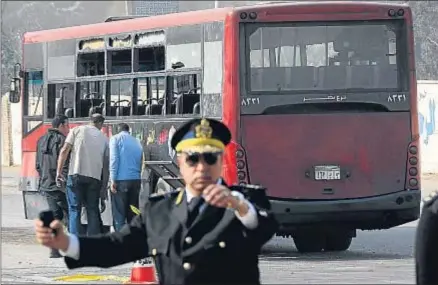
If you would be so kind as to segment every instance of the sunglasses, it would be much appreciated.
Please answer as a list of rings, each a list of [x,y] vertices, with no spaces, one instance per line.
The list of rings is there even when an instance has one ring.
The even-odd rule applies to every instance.
[[[186,159],[186,163],[192,166],[193,166],[199,163],[201,159],[207,164],[209,165],[213,165],[217,163],[218,159],[218,157],[223,153],[219,152],[207,152],[205,153],[185,153],[187,154]]]

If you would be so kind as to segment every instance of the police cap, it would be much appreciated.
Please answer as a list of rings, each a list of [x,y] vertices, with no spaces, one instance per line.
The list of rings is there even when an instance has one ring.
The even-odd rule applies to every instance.
[[[176,130],[171,140],[171,147],[178,152],[206,152],[223,151],[229,143],[231,139],[231,134],[227,126],[219,121],[213,119],[203,118],[201,119],[193,119],[184,124]]]

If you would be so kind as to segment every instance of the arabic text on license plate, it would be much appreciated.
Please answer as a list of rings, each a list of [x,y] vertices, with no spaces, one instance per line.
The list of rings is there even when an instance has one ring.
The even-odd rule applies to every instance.
[[[315,166],[315,180],[338,180],[341,178],[340,167],[336,166]]]

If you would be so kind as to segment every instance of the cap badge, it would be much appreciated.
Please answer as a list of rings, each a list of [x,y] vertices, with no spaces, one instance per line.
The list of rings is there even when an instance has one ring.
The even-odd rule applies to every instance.
[[[200,124],[195,127],[196,137],[197,138],[210,138],[212,137],[212,133],[213,131],[207,119],[202,119],[200,123]]]

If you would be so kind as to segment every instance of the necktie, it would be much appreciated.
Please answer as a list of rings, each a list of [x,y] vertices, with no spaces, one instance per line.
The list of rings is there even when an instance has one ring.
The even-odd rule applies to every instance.
[[[188,208],[189,214],[188,212],[187,226],[190,227],[196,218],[199,214],[200,207],[203,205],[204,199],[200,196],[196,196],[198,197],[193,197],[189,203]]]

